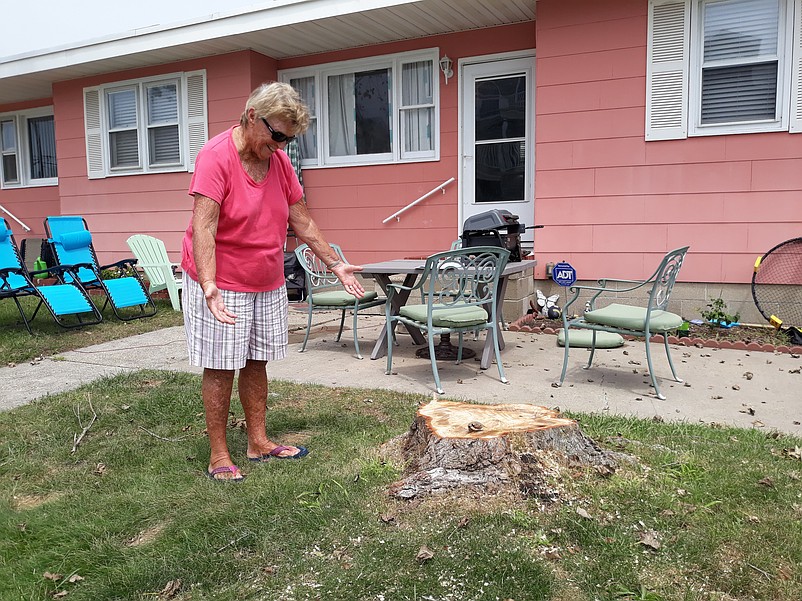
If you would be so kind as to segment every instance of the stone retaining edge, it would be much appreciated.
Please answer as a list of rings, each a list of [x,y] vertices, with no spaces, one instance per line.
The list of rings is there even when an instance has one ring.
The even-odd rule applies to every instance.
[[[802,346],[796,346],[761,344],[756,342],[730,341],[726,340],[720,341],[711,339],[693,338],[689,337],[681,338],[674,336],[668,336],[668,343],[687,347],[708,348],[714,348],[777,353],[802,354]],[[508,325],[508,331],[538,334],[540,333],[556,335],[560,328],[529,326],[515,322]],[[650,340],[654,343],[663,343],[663,335],[654,335]],[[631,341],[637,338],[633,336],[624,336],[625,339]]]

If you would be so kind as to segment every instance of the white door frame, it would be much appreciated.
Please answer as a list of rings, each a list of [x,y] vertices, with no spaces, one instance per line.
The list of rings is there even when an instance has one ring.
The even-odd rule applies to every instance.
[[[463,58],[458,60],[458,81],[460,88],[458,96],[458,114],[459,126],[458,133],[459,185],[458,230],[461,234],[464,221],[470,215],[494,208],[506,208],[520,217],[520,222],[528,226],[534,225],[535,155],[534,123],[535,117],[535,50],[522,51]],[[467,90],[469,83],[466,74],[466,69],[487,64],[487,73],[498,72],[494,67],[503,67],[504,61],[510,61],[510,73],[525,70],[530,79],[530,88],[528,92],[530,99],[526,122],[526,145],[525,150],[526,162],[524,194],[528,200],[524,203],[510,203],[505,207],[500,203],[472,212],[467,209],[466,174],[473,174],[472,154],[468,155],[464,146],[469,135],[473,139],[472,131],[474,115],[466,115],[466,94],[473,93],[473,88]],[[533,230],[527,230],[521,239],[531,243],[533,239]]]

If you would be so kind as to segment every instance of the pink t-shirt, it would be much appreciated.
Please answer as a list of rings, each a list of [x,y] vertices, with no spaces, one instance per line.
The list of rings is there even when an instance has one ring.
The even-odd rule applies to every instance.
[[[273,154],[267,176],[257,184],[246,172],[242,165],[232,135],[235,126],[208,141],[198,154],[194,173],[189,188],[189,195],[200,194],[221,204],[216,239],[216,284],[221,289],[248,292],[258,292],[279,289],[285,282],[283,252],[288,222],[289,206],[301,200],[303,191],[288,156],[281,150]],[[191,220],[182,243],[182,267],[194,280],[198,279],[192,247],[192,225]]]

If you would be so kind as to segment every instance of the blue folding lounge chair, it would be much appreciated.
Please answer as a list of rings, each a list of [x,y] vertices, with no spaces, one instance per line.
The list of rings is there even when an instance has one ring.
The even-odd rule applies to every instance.
[[[58,325],[68,328],[100,323],[102,316],[90,300],[85,290],[78,283],[35,286],[30,274],[46,274],[59,276],[71,268],[60,265],[46,270],[29,272],[21,258],[19,248],[4,218],[0,227],[0,300],[9,298],[13,299],[19,311],[26,329],[32,334],[30,325],[43,305],[49,310]],[[19,298],[28,296],[36,297],[39,301],[31,316],[27,317]]]
[[[74,272],[64,272],[64,283],[70,283],[74,277],[70,273],[75,273],[78,281],[86,289],[101,289],[106,296],[102,311],[110,304],[117,318],[124,321],[151,316],[156,313],[156,307],[137,271],[134,267],[137,262],[135,258],[124,259],[111,264],[100,266],[92,242],[92,237],[83,218],[79,216],[51,216],[46,218],[45,225],[48,236],[48,240],[58,264],[71,265],[76,268]],[[130,274],[119,278],[103,278],[103,271],[115,268]],[[138,312],[124,311],[120,310],[134,307],[138,308]]]

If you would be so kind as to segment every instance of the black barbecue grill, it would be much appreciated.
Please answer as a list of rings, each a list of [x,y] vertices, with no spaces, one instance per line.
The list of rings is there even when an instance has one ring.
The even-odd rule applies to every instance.
[[[506,210],[495,209],[472,216],[466,219],[463,225],[462,242],[462,247],[489,246],[496,246],[504,248],[510,251],[509,262],[521,262],[521,249],[520,238],[526,229],[540,228],[544,226],[532,226],[528,227],[518,222],[518,216]]]

